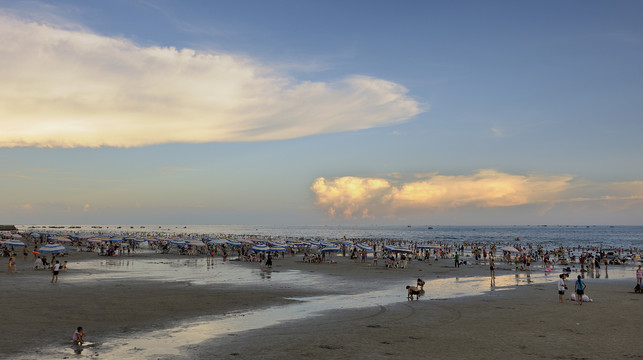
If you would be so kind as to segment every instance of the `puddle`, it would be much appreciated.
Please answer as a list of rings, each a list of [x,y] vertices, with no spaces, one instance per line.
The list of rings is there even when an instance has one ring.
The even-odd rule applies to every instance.
[[[78,283],[117,279],[122,280],[164,281],[187,282],[193,285],[203,285],[228,283],[243,284],[253,284],[264,281],[271,281],[288,284],[294,286],[309,286],[311,282],[323,281],[321,276],[309,274],[302,278],[301,272],[296,270],[281,269],[277,266],[270,269],[262,269],[259,263],[253,263],[249,266],[243,266],[237,261],[224,261],[220,259],[208,260],[202,258],[162,259],[101,258],[97,260],[82,261],[69,263],[67,267],[78,271],[64,275],[66,280]]]

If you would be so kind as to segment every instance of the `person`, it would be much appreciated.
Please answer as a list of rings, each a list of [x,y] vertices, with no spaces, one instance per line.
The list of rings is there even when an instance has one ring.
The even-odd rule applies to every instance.
[[[272,266],[272,256],[269,254],[268,254],[266,262],[266,267],[271,268]]]
[[[59,271],[60,269],[60,264],[58,261],[54,260],[56,262],[52,265],[51,270],[52,268],[52,278],[51,283],[57,283]]]
[[[563,303],[563,299],[564,293],[567,288],[567,285],[565,284],[565,280],[567,276],[567,274],[560,274],[559,276],[558,285],[559,303]]]
[[[14,254],[12,254],[9,261],[9,272],[13,272],[13,273],[17,272],[16,259],[16,255]]]
[[[494,260],[490,258],[489,264],[490,266],[490,275],[493,280],[495,277],[495,264]]]
[[[407,297],[407,299],[413,301],[413,297],[414,295],[416,296],[416,300],[419,300],[419,296],[421,292],[421,290],[420,290],[416,287],[408,286],[407,284],[406,288],[408,292]]]
[[[586,287],[586,285],[582,279],[581,276],[582,275],[578,275],[575,285],[576,293],[579,305],[581,305],[582,307],[584,291]]]
[[[44,266],[41,258],[39,256],[34,262],[33,269],[37,269],[44,268]]]
[[[74,333],[72,338],[75,345],[82,345],[84,342],[84,338],[85,334],[82,327],[79,326],[75,332]]]
[[[459,253],[456,252],[455,257],[455,267],[459,267]]]
[[[425,284],[425,281],[420,278],[418,278],[417,281],[417,288],[420,290],[424,290],[423,288]]]
[[[636,273],[637,285],[641,286],[643,279],[643,270],[641,267],[641,265],[639,265],[637,271],[636,269]]]

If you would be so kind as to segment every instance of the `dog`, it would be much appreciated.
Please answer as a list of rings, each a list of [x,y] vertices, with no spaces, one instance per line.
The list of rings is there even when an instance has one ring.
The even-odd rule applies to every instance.
[[[637,284],[634,288],[634,292],[637,293],[641,293],[643,292],[640,284]]]
[[[419,296],[424,292],[416,287],[406,286],[406,288],[408,291],[407,299],[411,301],[413,301],[413,297],[415,294],[416,300],[419,300]]]

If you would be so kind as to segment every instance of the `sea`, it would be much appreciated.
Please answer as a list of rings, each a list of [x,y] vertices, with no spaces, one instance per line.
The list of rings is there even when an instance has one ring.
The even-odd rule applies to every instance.
[[[553,249],[561,247],[592,247],[604,249],[643,249],[643,226],[554,225],[508,226],[447,226],[443,225],[365,226],[326,225],[310,226],[265,225],[16,225],[19,230],[25,232],[46,232],[58,234],[74,233],[79,234],[162,236],[166,237],[181,236],[196,238],[231,237],[276,238],[288,238],[330,240],[345,238],[351,240],[397,240],[418,243],[457,244],[499,244],[540,245],[547,249]]]

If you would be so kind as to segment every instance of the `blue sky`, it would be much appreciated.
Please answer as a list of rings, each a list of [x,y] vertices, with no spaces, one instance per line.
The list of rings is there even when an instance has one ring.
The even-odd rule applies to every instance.
[[[519,2],[511,1],[405,1],[269,1],[0,1],[0,156],[0,223],[38,224],[639,224],[643,217],[642,100],[643,27],[640,2],[560,1]]]

